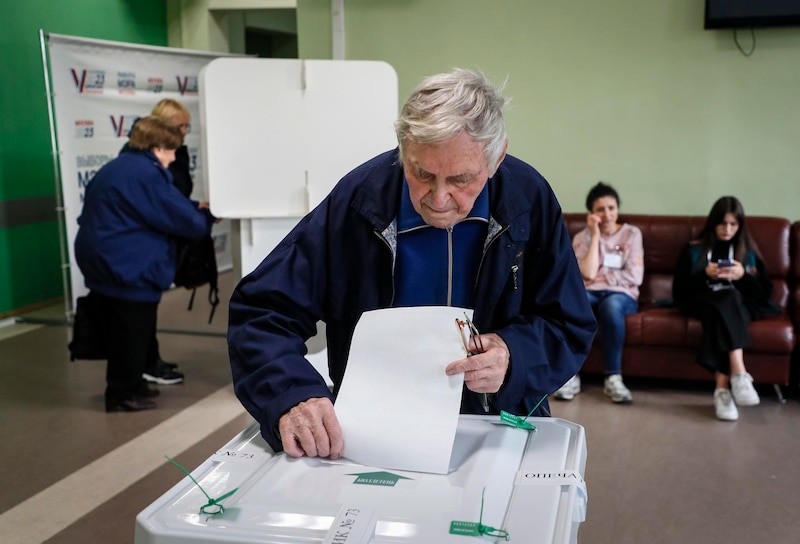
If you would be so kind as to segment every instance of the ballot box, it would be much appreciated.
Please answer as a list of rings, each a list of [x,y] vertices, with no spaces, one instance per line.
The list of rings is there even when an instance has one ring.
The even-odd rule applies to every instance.
[[[581,426],[559,418],[527,418],[536,430],[526,430],[503,424],[498,416],[460,416],[448,474],[435,474],[381,469],[352,463],[345,459],[334,461],[316,458],[292,458],[282,453],[275,454],[262,438],[255,422],[217,451],[191,473],[136,517],[135,544],[246,543],[299,544],[304,543],[349,544],[506,542],[514,542],[522,544],[577,543],[579,526],[586,516],[587,496],[583,477],[586,460],[585,432]],[[210,501],[228,495],[217,503]]]

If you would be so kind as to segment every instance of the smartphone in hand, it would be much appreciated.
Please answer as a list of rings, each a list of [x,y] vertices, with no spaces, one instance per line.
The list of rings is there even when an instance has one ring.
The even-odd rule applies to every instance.
[[[732,260],[728,259],[721,259],[717,261],[717,266],[721,268],[734,266],[734,262]]]

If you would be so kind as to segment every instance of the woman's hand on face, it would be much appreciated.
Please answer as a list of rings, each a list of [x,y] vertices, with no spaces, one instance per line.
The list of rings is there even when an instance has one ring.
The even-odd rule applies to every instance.
[[[602,220],[599,214],[589,213],[588,212],[586,222],[589,229],[593,236],[600,235],[600,228],[599,226]]]

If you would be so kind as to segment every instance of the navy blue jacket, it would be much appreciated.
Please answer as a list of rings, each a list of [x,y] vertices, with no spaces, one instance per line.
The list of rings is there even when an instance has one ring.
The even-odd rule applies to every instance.
[[[160,163],[152,152],[126,149],[116,158],[105,164],[95,175],[87,186],[75,244],[76,260],[90,290],[112,297],[141,302],[159,302],[163,291],[172,285],[175,273],[175,238],[179,237],[197,239],[210,232],[213,218],[207,210],[199,210],[196,203],[184,197],[172,183],[172,176]]]
[[[356,323],[364,311],[393,306],[395,226],[404,174],[396,150],[381,154],[345,176],[319,206],[302,219],[266,259],[237,285],[230,302],[228,341],[235,391],[246,410],[260,423],[263,436],[277,452],[282,445],[275,432],[280,417],[293,406],[314,396],[334,399],[344,375],[349,348]],[[489,235],[477,278],[474,321],[480,332],[497,332],[510,349],[511,363],[504,383],[492,403],[492,414],[503,410],[526,416],[543,396],[556,390],[581,368],[597,329],[559,205],[546,180],[530,166],[508,155],[489,183],[490,214]],[[305,341],[314,334],[319,320],[325,321],[330,375],[334,385],[333,395],[307,359]],[[481,395],[464,389],[461,413],[482,414]],[[545,401],[534,415],[549,415],[549,407]]]

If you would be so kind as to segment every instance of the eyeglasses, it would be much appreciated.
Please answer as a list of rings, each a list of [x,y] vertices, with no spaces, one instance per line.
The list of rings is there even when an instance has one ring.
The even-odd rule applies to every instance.
[[[457,318],[455,320],[460,333],[465,350],[469,356],[485,352],[480,337],[479,332],[473,323],[465,313],[464,316],[464,320]],[[471,342],[475,347],[474,352],[470,347]]]
[[[472,356],[484,352],[485,350],[480,337],[479,332],[465,312],[463,320],[456,318],[455,321],[461,335],[463,344],[468,356]],[[490,407],[487,393],[481,393],[481,403],[485,412],[489,412]],[[475,346],[475,350],[470,349],[471,342]]]

